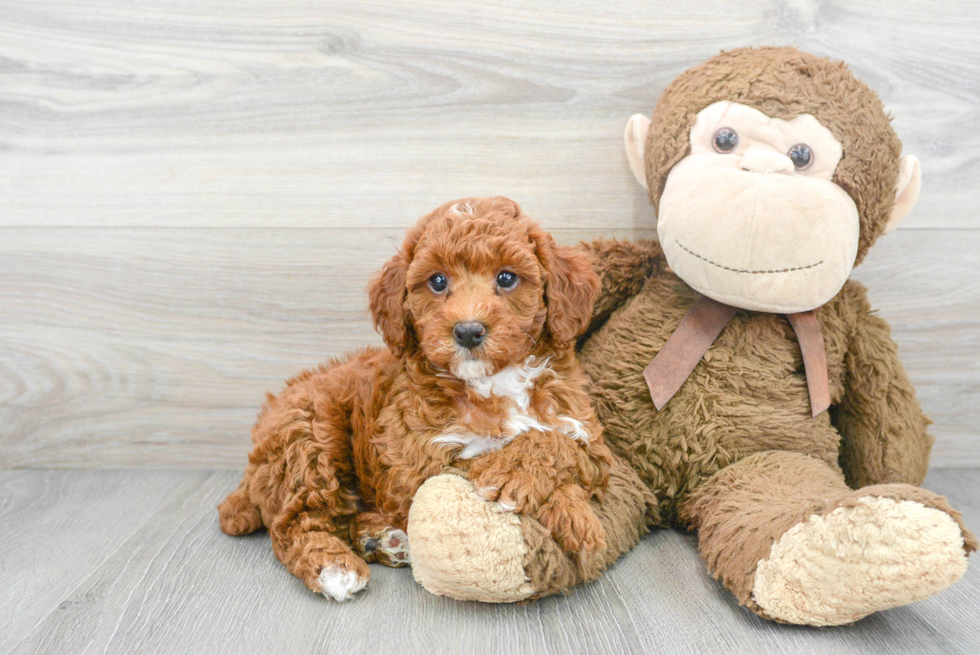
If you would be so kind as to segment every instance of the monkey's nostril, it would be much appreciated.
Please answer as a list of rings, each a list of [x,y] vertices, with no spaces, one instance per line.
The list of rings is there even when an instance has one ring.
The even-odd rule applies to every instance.
[[[486,332],[486,328],[482,323],[473,321],[456,323],[453,332],[456,342],[461,346],[468,349],[475,348],[481,344]]]
[[[795,171],[794,166],[789,157],[780,153],[760,148],[753,147],[748,149],[742,156],[739,161],[739,167],[743,170],[751,172],[764,173],[791,173]]]

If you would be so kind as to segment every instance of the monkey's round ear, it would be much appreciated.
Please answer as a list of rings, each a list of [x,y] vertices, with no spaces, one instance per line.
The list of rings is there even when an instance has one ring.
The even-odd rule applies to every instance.
[[[912,210],[917,200],[921,185],[921,174],[919,160],[913,155],[907,155],[902,157],[900,161],[896,197],[890,216],[883,233],[888,233],[895,229]]]
[[[645,146],[651,123],[650,119],[640,114],[634,114],[627,123],[624,135],[624,141],[626,152],[630,167],[636,179],[644,189],[648,189],[644,158]]]

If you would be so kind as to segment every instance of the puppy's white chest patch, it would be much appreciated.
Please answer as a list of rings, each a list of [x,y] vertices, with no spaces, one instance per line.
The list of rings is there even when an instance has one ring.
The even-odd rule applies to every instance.
[[[503,369],[494,375],[482,377],[476,377],[466,380],[467,385],[483,398],[496,397],[510,398],[521,412],[526,412],[530,403],[530,396],[529,391],[534,385],[535,379],[548,369],[549,360],[545,359],[538,365],[534,364],[535,359],[532,355],[521,366],[511,366]]]
[[[530,405],[530,390],[534,385],[535,379],[548,370],[548,358],[535,366],[533,355],[521,365],[508,367],[491,376],[477,377],[466,380],[467,385],[478,395],[484,398],[497,397],[510,399],[513,403],[505,420],[503,434],[496,436],[474,434],[465,430],[447,432],[432,440],[437,443],[463,444],[464,448],[457,455],[458,459],[471,459],[503,448],[519,435],[530,430],[550,431],[555,430],[574,439],[588,441],[589,435],[582,422],[568,416],[559,416],[562,425],[552,426],[543,424],[528,412]]]

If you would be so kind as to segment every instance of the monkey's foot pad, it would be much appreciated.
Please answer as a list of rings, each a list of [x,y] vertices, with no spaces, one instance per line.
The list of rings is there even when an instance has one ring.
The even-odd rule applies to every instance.
[[[528,597],[534,592],[522,568],[526,547],[518,516],[504,511],[497,503],[488,502],[478,496],[470,482],[456,475],[446,474],[428,479],[415,494],[409,516],[409,536],[413,545],[413,574],[418,582],[432,593],[460,599],[494,602],[514,602]]]
[[[869,496],[859,499],[855,506],[839,508],[824,516],[815,515],[787,531],[773,546],[769,557],[758,564],[752,596],[768,616],[790,623],[830,626],[851,623],[876,611],[899,606],[931,596],[946,588],[963,575],[967,566],[962,530],[946,512],[911,501]]]

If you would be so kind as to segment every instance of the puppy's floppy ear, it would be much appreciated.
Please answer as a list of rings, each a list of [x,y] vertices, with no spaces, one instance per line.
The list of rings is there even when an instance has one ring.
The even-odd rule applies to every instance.
[[[413,329],[409,322],[409,315],[406,305],[407,293],[406,280],[407,264],[404,252],[399,252],[387,262],[381,271],[375,275],[368,287],[369,303],[375,328],[381,335],[386,344],[395,355],[400,357],[405,351],[413,337]]]
[[[585,331],[591,320],[593,308],[600,288],[600,282],[586,255],[568,246],[557,244],[549,234],[538,231],[532,237],[536,244],[537,255],[545,270],[545,293],[547,308],[546,326],[556,342],[563,343],[569,342]]]

